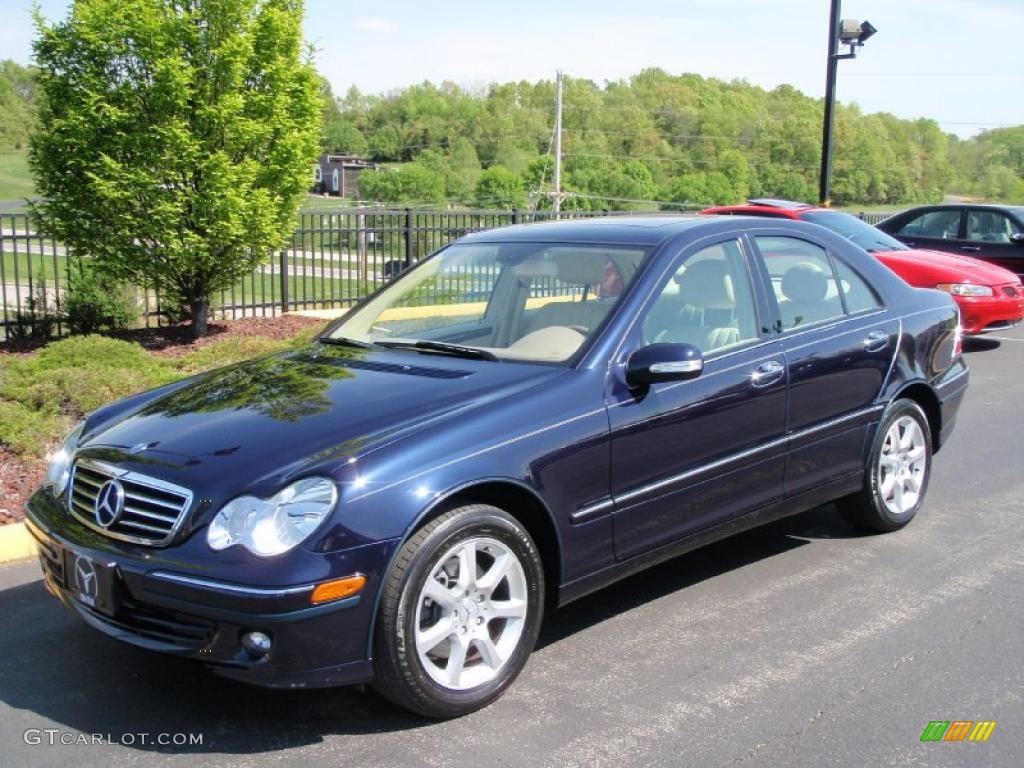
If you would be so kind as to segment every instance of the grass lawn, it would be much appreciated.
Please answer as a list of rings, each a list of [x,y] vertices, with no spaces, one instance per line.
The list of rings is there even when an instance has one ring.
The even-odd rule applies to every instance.
[[[29,172],[26,152],[14,150],[2,150],[0,154],[0,202],[13,201],[23,202],[23,198],[34,196],[34,185]]]

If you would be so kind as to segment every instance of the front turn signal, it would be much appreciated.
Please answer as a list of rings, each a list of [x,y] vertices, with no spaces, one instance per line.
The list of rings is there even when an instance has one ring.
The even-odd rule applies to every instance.
[[[326,581],[316,586],[310,597],[310,603],[317,605],[350,597],[360,592],[366,582],[366,577],[360,573],[352,576]]]

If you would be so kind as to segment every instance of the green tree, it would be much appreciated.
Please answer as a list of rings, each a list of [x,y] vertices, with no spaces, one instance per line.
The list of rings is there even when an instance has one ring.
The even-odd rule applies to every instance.
[[[34,48],[43,100],[39,131],[32,141],[30,163],[42,201],[35,209],[41,229],[115,277],[154,287],[191,317],[195,336],[206,335],[210,297],[252,271],[291,233],[296,206],[308,187],[320,136],[321,103],[316,73],[302,54],[302,0],[74,0],[68,19],[51,25],[38,14]]]
[[[500,208],[507,209],[521,207],[525,202],[525,193],[521,178],[511,171],[501,166],[492,166],[481,174],[477,183],[475,193],[476,203],[480,206],[486,208]]]
[[[368,199],[385,202],[398,203],[430,203],[437,204],[444,203],[446,198],[445,175],[440,171],[422,162],[412,162],[393,169],[384,170],[377,173],[363,173],[359,180],[361,190]]]

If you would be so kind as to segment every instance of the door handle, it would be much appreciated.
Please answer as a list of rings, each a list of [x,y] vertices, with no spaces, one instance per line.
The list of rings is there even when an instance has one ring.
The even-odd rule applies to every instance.
[[[864,347],[866,351],[875,352],[885,348],[889,342],[889,334],[880,330],[874,330],[868,334],[864,341]]]
[[[966,245],[964,246],[960,246],[960,250],[970,252],[981,252],[981,246],[970,246]]]
[[[751,375],[751,381],[753,386],[758,387],[764,387],[776,382],[781,379],[785,371],[784,365],[778,361],[772,360],[758,365]]]

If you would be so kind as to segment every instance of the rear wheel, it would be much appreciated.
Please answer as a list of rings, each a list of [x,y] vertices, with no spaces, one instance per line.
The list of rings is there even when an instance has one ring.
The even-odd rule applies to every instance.
[[[884,414],[874,439],[862,490],[837,502],[840,511],[846,519],[856,526],[875,532],[889,532],[903,527],[912,520],[920,508],[927,490],[932,458],[931,432],[927,417],[917,403],[909,399],[901,399],[892,403]]]
[[[376,689],[384,696],[407,709],[432,717],[454,717],[479,709],[497,699],[521,671],[535,643],[543,614],[543,570],[537,549],[525,528],[503,510],[485,505],[470,505],[449,511],[423,527],[403,545],[386,579],[375,634]]]

